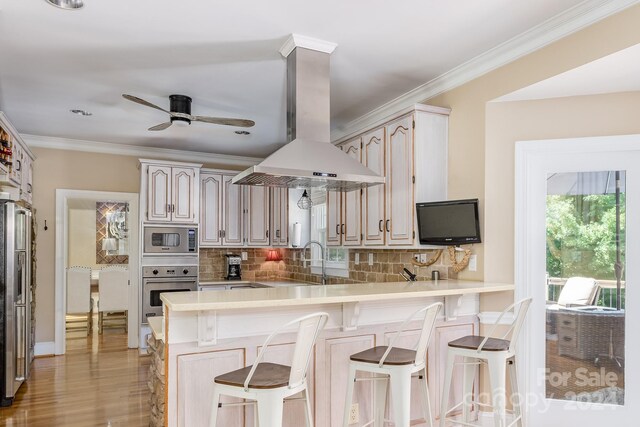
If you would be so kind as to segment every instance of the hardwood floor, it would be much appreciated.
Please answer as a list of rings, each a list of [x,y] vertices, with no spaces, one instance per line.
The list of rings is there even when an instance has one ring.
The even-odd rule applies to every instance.
[[[101,426],[119,426],[136,427],[149,425],[149,413],[147,377],[150,361],[149,357],[139,356],[138,349],[128,350],[126,336],[121,330],[106,330],[101,337],[95,329],[92,336],[87,337],[86,332],[78,331],[67,335],[67,354],[63,356],[38,358],[34,362],[30,379],[20,389],[12,407],[0,409],[0,426],[15,427],[63,426],[74,427]]]

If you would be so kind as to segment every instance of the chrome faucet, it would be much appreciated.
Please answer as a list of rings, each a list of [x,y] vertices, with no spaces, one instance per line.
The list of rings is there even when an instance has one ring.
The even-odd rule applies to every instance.
[[[321,281],[322,285],[326,285],[326,275],[325,254],[325,248],[321,242],[315,240],[311,240],[302,247],[303,255],[304,258],[304,252],[311,244],[315,244],[319,246],[321,251],[322,272],[322,276]]]

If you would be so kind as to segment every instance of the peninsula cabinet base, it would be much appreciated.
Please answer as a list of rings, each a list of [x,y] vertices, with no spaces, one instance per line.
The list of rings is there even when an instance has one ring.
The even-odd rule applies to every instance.
[[[197,342],[178,343],[165,345],[167,365],[167,427],[208,427],[209,423],[213,378],[218,375],[250,365],[254,362],[267,334],[244,337],[219,339],[216,345],[199,347]],[[386,345],[397,329],[410,312],[400,303],[397,321],[378,324],[360,325],[355,330],[343,331],[335,325],[329,325],[318,339],[310,364],[308,382],[316,427],[330,427],[341,426],[345,405],[349,360],[350,355],[377,345]],[[444,371],[448,341],[478,332],[477,313],[465,313],[452,321],[439,320],[429,349],[427,368],[433,414],[439,417],[440,397],[444,379]],[[223,405],[218,414],[218,427],[252,427],[256,425],[254,421],[254,405],[224,405],[224,403],[239,403],[238,399],[223,397]],[[373,381],[357,382],[354,392],[353,405],[358,405],[359,421],[351,426],[362,426],[373,418]],[[290,365],[295,336],[291,333],[283,335],[270,346],[264,361]],[[284,404],[284,427],[298,427],[305,425],[304,401],[295,400]],[[413,425],[423,425],[419,386],[417,378],[412,386],[411,415]],[[417,342],[420,325],[416,321],[400,339],[397,345],[411,347]],[[259,309],[255,313],[245,312],[234,329],[241,330],[245,324],[249,330],[252,323],[260,320],[266,314]],[[451,398],[459,401],[461,397],[461,372],[455,371]],[[327,310],[326,306],[307,306],[307,312]],[[466,297],[475,301],[471,306],[477,308],[477,295]],[[426,300],[412,303],[419,305],[431,302]],[[170,324],[165,338],[172,333]],[[225,312],[219,312],[218,317],[225,317]],[[387,408],[387,418],[392,418]]]

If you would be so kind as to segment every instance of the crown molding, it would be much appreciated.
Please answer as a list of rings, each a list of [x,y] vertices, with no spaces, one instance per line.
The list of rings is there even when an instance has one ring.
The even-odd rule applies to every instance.
[[[515,37],[487,51],[418,87],[390,101],[362,116],[338,128],[331,130],[331,141],[337,141],[358,133],[362,129],[372,125],[414,104],[423,102],[442,93],[460,86],[485,74],[593,24],[636,4],[640,3],[640,0],[587,0]]]
[[[55,137],[22,134],[23,139],[29,147],[77,151],[138,157],[150,158],[164,160],[169,160],[227,165],[250,166],[257,164],[263,159],[259,158],[239,156],[159,148],[147,147],[83,140],[71,139]]]
[[[280,49],[281,55],[286,58],[296,47],[300,47],[329,54],[333,52],[338,44],[306,36],[295,34],[291,34]]]

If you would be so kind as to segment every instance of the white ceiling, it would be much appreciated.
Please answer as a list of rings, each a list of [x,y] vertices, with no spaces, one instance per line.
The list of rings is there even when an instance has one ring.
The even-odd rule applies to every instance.
[[[237,155],[266,156],[285,142],[285,61],[277,52],[291,32],[339,44],[332,56],[332,127],[339,126],[358,117],[572,7],[583,0],[547,0],[525,1],[499,0],[407,0],[396,2],[381,0],[329,0],[312,2],[296,0],[177,1],[161,0],[85,0],[86,7],[79,11],[64,11],[48,5],[44,0],[18,1],[0,0],[0,51],[3,55],[0,70],[0,105],[21,133],[123,144]],[[130,93],[167,108],[170,93],[193,96],[193,114],[254,119],[257,123],[250,136],[235,136],[232,128],[201,123],[156,133],[145,130],[168,119],[162,112],[127,102],[120,94]],[[89,110],[94,116],[80,117],[68,112],[73,108]]]
[[[640,91],[640,44],[638,44],[586,64],[553,77],[539,82],[496,99],[495,101],[518,101],[601,94],[634,91]]]

